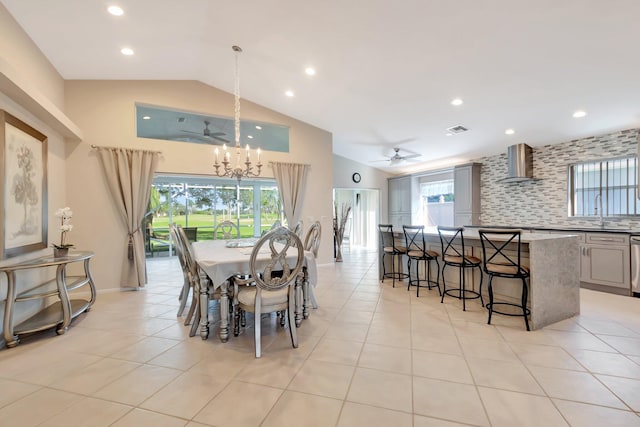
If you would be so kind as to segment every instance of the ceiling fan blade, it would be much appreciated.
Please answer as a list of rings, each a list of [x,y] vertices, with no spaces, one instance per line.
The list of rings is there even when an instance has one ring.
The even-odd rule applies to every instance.
[[[198,132],[184,129],[180,129],[181,132],[190,133],[201,135],[202,135],[202,132]]]
[[[229,143],[230,141],[228,139],[222,138],[219,136],[214,135],[210,135],[210,138],[213,139],[226,143]],[[225,135],[224,133],[220,133],[221,135]]]
[[[402,156],[403,159],[408,160],[406,159],[411,159],[419,157],[421,157],[421,154],[409,154],[411,155]]]
[[[204,136],[210,136],[212,137],[226,135],[224,132],[210,132],[206,133],[205,131]]]
[[[384,160],[380,159],[382,160],[377,160],[369,161],[369,163],[387,162],[391,161],[389,160],[391,159],[382,159]]]

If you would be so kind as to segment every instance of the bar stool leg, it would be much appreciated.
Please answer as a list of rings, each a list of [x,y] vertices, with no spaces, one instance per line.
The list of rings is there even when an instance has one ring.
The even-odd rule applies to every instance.
[[[523,285],[522,300],[522,306],[525,323],[527,331],[530,331],[529,323],[528,321],[526,304],[527,302],[528,290],[525,278],[522,278]]]
[[[383,271],[382,278],[381,282],[384,283],[384,278],[385,280],[386,274],[385,259],[385,254],[383,250],[381,257],[382,257],[382,267]]]
[[[434,259],[435,263],[436,261],[437,275],[437,279],[436,284],[437,282],[438,290],[440,295],[442,294],[439,283],[440,277],[440,268],[439,263],[437,259]]]
[[[488,314],[488,324],[491,324],[491,320],[493,309],[493,292],[492,283],[493,275],[489,275],[488,291],[489,297],[489,303],[487,304]]]
[[[407,287],[407,291],[409,291],[412,284],[411,273],[411,257],[407,257],[407,268],[409,276],[408,286]]]
[[[480,273],[480,277],[479,292],[478,292],[482,307],[485,307],[485,305],[483,301],[482,293],[483,277],[483,273],[482,268],[479,264],[478,267]]]
[[[441,303],[443,303],[445,294],[446,294],[446,285],[445,276],[444,272],[447,265],[446,263],[445,263],[442,268],[442,275],[443,287],[441,295]]]
[[[462,298],[463,304],[463,311],[466,311],[466,300],[465,296],[466,282],[466,276],[464,272],[464,268],[461,267],[459,268],[461,281],[460,280],[461,286],[460,297]]]

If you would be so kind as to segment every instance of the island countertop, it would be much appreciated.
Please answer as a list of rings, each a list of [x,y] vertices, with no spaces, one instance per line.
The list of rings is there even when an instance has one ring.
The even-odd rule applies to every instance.
[[[579,237],[570,233],[562,234],[526,233],[521,234],[523,264],[530,268],[528,307],[531,309],[530,325],[532,329],[539,329],[550,324],[569,318],[580,313],[580,292]],[[487,227],[464,228],[465,253],[483,259],[482,249],[478,229]],[[425,239],[429,249],[442,252],[437,227],[424,228]],[[495,279],[494,292],[503,293],[500,297],[517,301],[518,296],[509,294],[515,288],[505,281],[512,279]],[[467,280],[467,284],[473,283],[474,290],[480,292],[480,273],[477,272]],[[446,284],[456,283],[458,273],[447,268]],[[486,285],[481,291],[486,296]],[[404,241],[404,236],[398,235],[398,239]],[[505,282],[501,288],[499,282]],[[485,285],[488,278],[484,277]],[[505,236],[495,236],[500,239]]]

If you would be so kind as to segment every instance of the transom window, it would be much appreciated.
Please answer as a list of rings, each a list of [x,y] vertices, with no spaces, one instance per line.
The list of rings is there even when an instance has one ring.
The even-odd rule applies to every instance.
[[[596,199],[597,195],[602,195],[602,216],[627,216],[640,214],[640,202],[635,195],[638,183],[637,156],[629,156],[627,157],[577,163],[569,166],[569,180],[568,184],[569,200],[569,206],[568,213],[570,217],[599,217],[600,202]]]

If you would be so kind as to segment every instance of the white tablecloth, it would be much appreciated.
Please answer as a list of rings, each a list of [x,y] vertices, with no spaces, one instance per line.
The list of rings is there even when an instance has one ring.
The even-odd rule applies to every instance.
[[[251,247],[239,248],[227,248],[225,240],[212,240],[206,241],[194,242],[192,245],[195,258],[198,264],[211,279],[215,288],[219,287],[230,277],[238,273],[243,274],[249,273],[249,261],[253,248]],[[309,283],[315,286],[317,282],[317,272],[315,259],[311,251],[305,251],[304,264],[307,270]],[[257,259],[266,263],[270,258],[270,250],[267,244],[261,248],[260,255]],[[295,263],[294,247],[289,250],[292,254],[291,259]],[[260,263],[257,268],[260,269]]]

